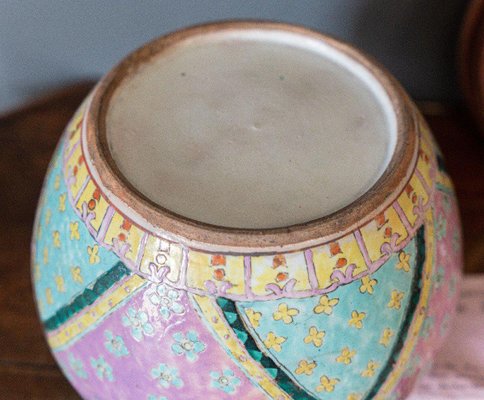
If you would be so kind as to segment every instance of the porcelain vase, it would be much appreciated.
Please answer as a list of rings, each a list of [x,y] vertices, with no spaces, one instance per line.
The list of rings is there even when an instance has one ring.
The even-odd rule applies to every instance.
[[[47,173],[37,213],[32,244],[32,274],[39,313],[49,345],[61,369],[80,395],[87,399],[338,399],[404,399],[418,378],[429,366],[447,331],[456,302],[461,264],[461,233],[454,191],[441,155],[424,119],[394,79],[357,50],[323,35],[305,29],[281,24],[234,22],[192,28],[158,39],[132,54],[101,81],[72,118],[60,140]],[[360,198],[343,209],[315,221],[282,228],[253,230],[217,227],[181,217],[150,202],[121,176],[107,153],[99,122],[103,109],[120,77],[157,49],[191,35],[215,30],[256,29],[292,31],[327,43],[360,63],[381,81],[399,112],[397,142],[394,157],[378,182]]]

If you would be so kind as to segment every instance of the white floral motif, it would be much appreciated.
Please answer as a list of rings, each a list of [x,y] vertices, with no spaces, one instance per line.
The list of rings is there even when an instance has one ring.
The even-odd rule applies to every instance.
[[[151,303],[158,307],[159,312],[164,320],[168,320],[171,316],[173,314],[181,315],[185,312],[185,308],[181,302],[182,293],[176,289],[170,288],[166,285],[162,284],[158,284],[154,292],[150,295],[149,299]]]
[[[122,322],[123,326],[131,328],[131,334],[134,339],[139,342],[143,340],[144,336],[154,336],[155,331],[149,320],[147,313],[141,310],[135,310],[132,306],[122,318]]]

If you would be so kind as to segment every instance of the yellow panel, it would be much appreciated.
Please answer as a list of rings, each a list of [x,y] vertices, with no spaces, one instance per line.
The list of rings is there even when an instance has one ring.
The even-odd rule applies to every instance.
[[[134,263],[137,261],[138,254],[142,237],[144,233],[139,228],[125,219],[122,215],[117,212],[115,212],[105,235],[104,242],[109,245],[114,245],[113,239],[116,239],[121,247],[125,243],[129,245],[128,251],[123,255]],[[129,228],[122,225],[127,222],[129,224]]]
[[[266,289],[266,284],[275,284],[282,288],[289,280],[294,279],[296,282],[294,289],[298,291],[309,290],[310,286],[305,258],[303,252],[295,252],[282,255],[260,256],[251,257],[252,272],[251,277],[251,284],[252,292],[257,295],[264,295],[272,293]]]
[[[76,149],[66,161],[65,164],[65,171],[64,169],[65,176],[69,176],[69,171],[73,171],[74,167],[78,165],[79,158],[84,156],[82,154],[82,150],[80,146],[79,145]]]
[[[360,230],[371,261],[375,261],[382,257],[381,248],[382,244],[390,241],[391,236],[396,233],[400,235],[397,241],[397,245],[408,236],[408,234],[401,220],[393,207],[389,207],[384,213],[384,223],[379,225],[375,219],[363,227]]]
[[[421,182],[419,178],[415,175],[413,175],[409,182],[409,186],[402,192],[397,201],[411,225],[414,226],[417,218],[413,210],[420,202],[422,199],[422,204],[426,204],[429,199],[428,195]],[[410,186],[413,190],[408,190]]]
[[[413,187],[419,198],[422,198],[423,200],[422,204],[426,204],[427,203],[429,199],[429,195],[425,189],[423,185],[421,180],[415,175],[411,177],[410,183]]]
[[[356,265],[356,267],[353,274],[355,275],[367,270],[368,268],[365,262],[357,242],[353,235],[349,235],[337,241],[341,247],[342,252],[344,257],[348,260],[347,265],[354,264]],[[346,267],[343,269],[346,270]]]
[[[329,246],[325,245],[312,249],[313,257],[313,261],[318,282],[318,288],[326,288],[332,284],[331,275],[334,270],[335,259],[330,257]]]
[[[92,180],[90,180],[86,186],[83,192],[80,196],[78,202],[77,201],[76,208],[80,211],[82,211],[82,204],[84,203],[88,204],[91,199],[93,198],[93,194],[94,192],[97,188]],[[95,211],[93,210],[88,210],[91,211]]]
[[[90,221],[91,226],[97,231],[98,231],[108,209],[109,205],[102,195],[99,192],[99,196],[98,200],[94,200],[94,192],[96,191],[97,187],[91,179],[86,186],[77,203],[76,207],[81,213],[84,202],[88,208],[92,203],[94,206],[94,208],[88,210],[96,216]]]
[[[118,212],[114,213],[113,217],[107,230],[107,232],[104,238],[104,242],[109,245],[113,245],[113,240],[114,238],[118,239],[118,236],[121,232],[121,227],[123,223],[124,219]]]
[[[65,176],[68,177],[72,175],[75,179],[72,185],[68,188],[73,198],[76,198],[79,191],[82,187],[86,180],[89,175],[82,156],[82,152],[79,146],[73,153],[71,157],[67,160],[65,168]]]
[[[303,252],[299,252],[297,253],[293,253],[286,255],[287,263],[289,267],[289,279],[295,278],[296,282],[294,289],[298,291],[309,290],[311,289],[309,279],[308,270]]]
[[[408,237],[408,233],[400,218],[398,214],[392,206],[385,211],[385,215],[388,220],[388,226],[392,228],[392,233],[396,233],[399,234],[399,238],[397,241],[397,245],[402,241]]]
[[[433,154],[426,151],[422,148],[421,147],[419,158],[418,156],[417,164],[417,168],[418,170],[421,174],[424,179],[425,182],[429,188],[433,188],[433,183],[430,174],[430,169],[432,162]]]
[[[106,213],[108,209],[109,205],[106,201],[102,195],[101,195],[100,199],[96,202],[96,205],[93,211],[95,214],[95,218],[93,218],[90,222],[91,226],[97,231],[98,231]]]
[[[187,270],[187,286],[189,287],[206,290],[205,281],[213,279],[213,272],[212,267],[210,261],[211,257],[209,254],[197,252],[190,249],[189,258]]]
[[[353,275],[358,274],[368,269],[358,245],[354,236],[351,234],[337,240],[336,242],[339,246],[340,252],[331,256],[331,246],[328,244],[313,249],[313,259],[319,288],[325,288],[331,285],[333,282],[330,277],[334,270],[338,270],[345,273],[348,266],[352,264],[356,266]]]
[[[70,191],[73,199],[75,199],[85,183],[86,183],[86,180],[89,176],[86,168],[79,168],[78,171],[74,184],[70,187]]]
[[[187,286],[207,291],[206,282],[211,281],[218,290],[225,286],[227,294],[232,294],[241,295],[245,293],[244,273],[244,260],[243,256],[224,256],[225,260],[223,263],[212,265],[212,259],[215,255],[203,253],[191,250],[189,256],[187,275]],[[227,288],[229,282],[231,287]]]
[[[227,267],[226,269],[227,275],[226,277],[228,281],[232,283],[233,287],[227,290],[227,293],[232,294],[242,294],[245,292],[244,269],[244,256],[226,256]]]
[[[413,211],[414,205],[411,198],[411,194],[410,196],[405,192],[407,191],[403,191],[398,198],[397,201],[402,210],[410,224],[412,226],[414,225],[417,217],[416,216]]]
[[[165,267],[169,267],[169,271],[166,278],[172,282],[177,282],[179,278],[183,255],[181,246],[171,243],[154,236],[149,235],[147,239],[142,259],[140,265],[140,271],[147,274],[151,273],[150,268],[151,263],[155,264],[158,268]]]
[[[129,248],[125,255],[126,258],[136,263],[139,251],[140,251],[140,245],[144,232],[136,226],[132,225],[130,229],[127,232],[126,243],[129,244]]]

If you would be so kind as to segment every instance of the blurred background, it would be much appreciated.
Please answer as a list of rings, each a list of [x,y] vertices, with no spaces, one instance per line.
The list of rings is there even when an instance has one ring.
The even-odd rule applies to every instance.
[[[157,0],[132,1],[128,0],[0,0],[0,114],[52,89],[80,80],[97,79],[128,53],[150,39],[188,25],[223,19],[246,18],[258,18],[300,24],[335,36],[351,43],[371,54],[391,71],[415,99],[457,102],[460,96],[457,88],[455,60],[458,33],[468,0],[365,0],[262,0]]]

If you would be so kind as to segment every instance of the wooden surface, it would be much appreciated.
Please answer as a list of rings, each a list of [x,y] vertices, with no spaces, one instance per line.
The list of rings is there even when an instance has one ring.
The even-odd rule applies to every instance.
[[[85,83],[61,91],[15,112],[0,118],[0,140],[1,146],[0,169],[0,219],[2,223],[2,237],[0,241],[0,250],[3,256],[0,260],[0,398],[4,400],[17,399],[75,399],[79,398],[58,369],[47,347],[35,309],[30,280],[29,251],[31,231],[35,209],[46,167],[60,134],[71,116],[91,87],[92,83]],[[423,104],[423,108],[446,158],[448,169],[454,180],[461,207],[465,240],[465,272],[484,272],[484,145],[475,127],[470,124],[467,115],[454,109],[446,109],[430,104]]]

